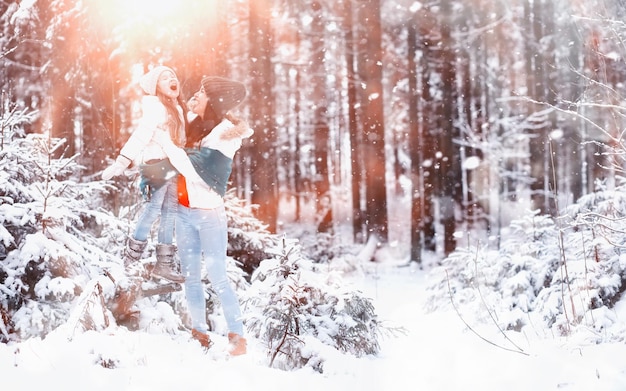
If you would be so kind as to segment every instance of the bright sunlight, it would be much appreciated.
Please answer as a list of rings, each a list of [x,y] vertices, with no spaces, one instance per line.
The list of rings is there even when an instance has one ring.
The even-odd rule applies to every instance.
[[[96,39],[102,36],[104,46],[116,47],[115,52],[103,51],[106,55],[129,64],[150,62],[151,55],[165,51],[174,56],[183,56],[185,52],[198,49],[200,42],[204,43],[207,36],[213,34],[219,18],[223,18],[229,3],[215,0],[84,0],[87,21],[94,24],[92,31],[96,31]],[[111,39],[115,42],[105,42]]]
[[[217,15],[216,11],[222,4],[217,0],[180,0],[176,1],[170,0],[85,0],[96,16],[95,20],[99,21],[105,29],[115,32],[124,36],[128,39],[150,36],[157,37],[187,29],[189,25],[196,23],[200,19],[206,28],[211,28],[212,22]]]
[[[127,20],[140,19],[150,20],[156,22],[165,22],[170,17],[177,14],[184,14],[178,11],[187,7],[191,1],[188,0],[180,1],[164,0],[89,0],[88,2],[93,4],[94,8],[98,10],[98,12],[105,24],[114,26],[123,23]],[[173,22],[170,18],[168,22]],[[183,21],[177,21],[178,24]]]

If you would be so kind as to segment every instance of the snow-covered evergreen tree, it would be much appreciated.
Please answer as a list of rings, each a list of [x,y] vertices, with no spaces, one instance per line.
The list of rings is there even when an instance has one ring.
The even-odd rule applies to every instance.
[[[503,330],[530,331],[544,335],[570,335],[575,332],[593,330],[589,337],[593,341],[623,339],[624,326],[613,315],[612,308],[625,290],[626,257],[623,251],[626,209],[626,188],[622,187],[610,191],[603,189],[584,197],[564,211],[559,219],[533,213],[513,222],[503,234],[502,243],[500,249],[490,249],[485,246],[472,246],[457,250],[443,261],[441,266],[432,270],[433,280],[428,307],[433,310],[454,305],[467,322],[493,322]]]
[[[9,330],[24,338],[44,335],[66,320],[73,300],[81,293],[85,281],[93,277],[94,270],[89,266],[107,257],[96,238],[100,229],[99,220],[103,215],[97,208],[98,193],[103,191],[105,185],[101,183],[82,183],[77,179],[81,169],[75,162],[75,156],[58,158],[52,156],[64,147],[64,140],[50,138],[41,134],[29,134],[22,137],[18,127],[4,126],[8,122],[3,118],[3,144],[0,153],[0,180],[3,184],[0,194],[0,237],[2,260],[0,267],[0,305],[6,321],[2,335],[3,340],[11,339]],[[22,123],[30,121],[32,114],[23,113]]]
[[[372,302],[360,293],[342,284],[342,277],[329,271],[326,266],[314,263],[302,255],[300,251],[301,247],[297,242],[284,239],[280,251],[275,254],[274,258],[265,260],[252,276],[252,283],[245,295],[246,309],[250,311],[247,321],[247,326],[254,336],[265,342],[267,350],[269,365],[284,369],[291,369],[307,366],[322,372],[324,359],[322,346],[330,346],[342,352],[358,356],[377,353],[379,349],[378,339],[380,331],[379,323]]]

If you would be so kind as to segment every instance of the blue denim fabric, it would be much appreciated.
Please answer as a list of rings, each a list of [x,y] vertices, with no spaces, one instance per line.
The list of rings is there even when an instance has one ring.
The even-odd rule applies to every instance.
[[[203,257],[209,280],[221,303],[229,331],[243,336],[243,326],[239,301],[226,273],[227,229],[226,211],[223,206],[210,210],[190,208],[179,205],[176,220],[176,236],[179,254],[181,261],[181,270],[185,280],[185,289],[188,309],[191,316],[193,328],[206,333],[208,329],[206,321],[206,307],[204,286],[201,280],[202,263]]]
[[[176,214],[178,208],[177,189],[176,179],[171,179],[163,186],[153,192],[149,201],[146,205],[139,218],[133,236],[135,240],[146,241],[154,223],[159,216],[161,216],[158,233],[158,243],[165,244],[172,244],[173,240]]]

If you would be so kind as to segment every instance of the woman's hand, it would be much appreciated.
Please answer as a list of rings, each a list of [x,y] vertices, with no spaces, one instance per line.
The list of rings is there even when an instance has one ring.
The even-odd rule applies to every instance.
[[[223,140],[231,140],[241,138],[241,139],[250,137],[254,133],[247,122],[243,120],[239,120],[234,126],[224,131],[219,137]]]
[[[198,102],[195,97],[193,97],[189,99],[187,103],[187,107],[189,111],[194,112],[194,108],[197,106]]]

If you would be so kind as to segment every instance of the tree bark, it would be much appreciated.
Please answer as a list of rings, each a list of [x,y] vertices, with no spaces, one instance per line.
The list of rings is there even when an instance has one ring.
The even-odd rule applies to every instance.
[[[360,136],[356,110],[357,102],[355,58],[354,53],[357,47],[354,41],[353,9],[351,0],[344,1],[343,16],[343,22],[346,46],[345,51],[345,61],[347,81],[347,96],[348,118],[349,136],[351,148],[351,190],[352,212],[352,221],[353,237],[356,242],[364,243],[364,226],[363,211],[361,205],[362,171],[360,141]]]
[[[365,204],[367,233],[368,237],[374,235],[380,243],[385,243],[388,238],[388,219],[385,172],[385,146],[382,77],[382,35],[380,15],[380,0],[366,0],[359,3],[357,11],[357,19],[361,21],[359,48],[357,55],[359,78],[362,84],[361,95],[361,111],[363,126],[363,147],[365,183]]]
[[[417,76],[418,71],[416,63],[417,45],[416,39],[417,31],[412,23],[408,28],[407,34],[408,60],[408,79],[409,101],[409,152],[411,160],[411,170],[410,172],[412,185],[411,200],[411,240],[410,261],[421,264],[422,260],[423,241],[422,237],[423,225],[423,210],[422,206],[424,197],[422,164],[423,160],[422,151],[422,135],[420,131],[421,127],[419,120],[419,102]]]
[[[256,213],[257,217],[267,225],[270,232],[276,233],[278,210],[278,189],[277,170],[278,160],[276,150],[276,131],[273,119],[272,93],[273,71],[271,60],[272,50],[272,35],[270,23],[271,11],[271,0],[255,0],[250,2],[250,68],[252,79],[249,101],[254,102],[250,107],[253,128],[256,132],[250,140],[251,166],[251,202],[259,206]]]

